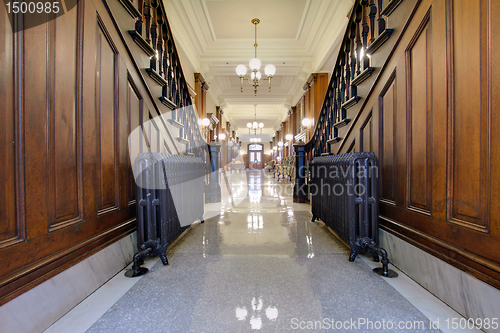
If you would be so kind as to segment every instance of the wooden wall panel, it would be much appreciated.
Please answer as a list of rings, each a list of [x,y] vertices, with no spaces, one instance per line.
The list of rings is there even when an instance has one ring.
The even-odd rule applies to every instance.
[[[140,126],[142,117],[142,100],[135,84],[129,75],[127,82],[127,107],[129,122],[128,121],[129,127],[128,133],[131,133]],[[128,190],[128,204],[130,205],[135,203],[135,182],[131,166],[130,156],[130,152],[128,152],[128,165],[130,169],[130,176]],[[127,139],[135,142],[139,145],[143,142],[140,137],[134,138],[134,134],[136,135],[140,133],[136,132]],[[132,156],[137,156],[135,155],[139,153],[133,149]],[[135,147],[135,145],[131,146],[129,140],[129,147]]]
[[[498,47],[500,26],[500,2],[488,0],[469,1],[465,0],[404,0],[390,16],[388,21],[393,33],[384,46],[371,55],[371,64],[375,69],[373,76],[357,86],[360,102],[350,109],[351,121],[342,134],[343,140],[337,145],[332,145],[336,153],[345,153],[352,149],[351,144],[357,140],[359,150],[368,151],[370,143],[381,163],[381,183],[380,224],[381,228],[500,289],[500,211],[497,207],[500,194],[500,169],[496,168],[500,161],[500,114],[493,109],[500,101],[500,81],[496,79],[500,72],[500,51]],[[370,130],[375,132],[370,142]]]
[[[360,151],[363,152],[373,152],[373,126],[372,111],[370,111],[362,125],[361,125],[359,137],[360,139]]]
[[[0,63],[3,63],[0,67],[0,96],[2,96],[0,103],[0,143],[0,175],[0,248],[10,245],[14,242],[21,240],[24,223],[23,219],[17,212],[17,199],[22,193],[22,183],[16,183],[16,170],[22,171],[21,166],[16,157],[16,148],[19,150],[22,145],[16,144],[17,139],[16,134],[19,134],[19,118],[20,114],[18,106],[15,102],[18,97],[18,91],[14,89],[17,80],[15,79],[14,72],[19,64],[15,51],[15,40],[4,3],[0,3]],[[18,35],[22,35],[21,31]]]
[[[125,161],[129,128],[140,124],[142,99],[132,107],[133,125],[129,125],[125,98],[121,101],[119,91],[127,91],[127,70],[131,70],[136,81],[140,77],[129,57],[121,59],[119,53],[128,54],[102,1],[81,0],[75,9],[47,23],[13,34],[2,2],[0,10],[0,93],[3,97],[0,104],[0,255],[3,259],[0,268],[0,305],[47,279],[110,243],[133,231],[135,227],[135,208],[132,197],[127,205],[127,195],[131,187],[129,180],[130,166]],[[120,84],[120,72],[125,80]]]
[[[452,155],[449,172],[452,197],[450,201],[449,214],[451,222],[487,232],[488,187],[490,183],[489,168],[491,159],[488,149],[491,143],[488,131],[491,107],[487,72],[490,67],[488,53],[488,42],[487,29],[490,16],[489,2],[485,0],[478,1],[456,0],[450,3],[448,15],[451,26],[450,38],[452,47],[450,56],[452,81],[453,109],[450,115],[453,126],[451,130],[452,135],[448,148]]]
[[[380,130],[380,158],[379,156],[381,167],[381,198],[386,200],[391,203],[395,204],[395,184],[396,180],[395,173],[395,124],[396,120],[395,114],[397,105],[396,92],[396,73],[394,72],[387,82],[379,97]]]
[[[97,164],[97,173],[99,185],[98,202],[97,208],[99,213],[104,213],[119,208],[118,163],[116,148],[117,147],[116,114],[115,98],[117,89],[116,84],[116,66],[117,56],[115,47],[109,39],[108,34],[101,22],[97,30],[96,47],[96,90],[97,134],[98,138],[97,155],[98,159]]]
[[[430,130],[431,106],[432,102],[431,97],[432,78],[431,53],[431,31],[429,21],[429,15],[427,15],[413,39],[409,47],[406,52],[406,62],[408,86],[407,90],[408,108],[408,156],[407,171],[409,183],[408,190],[408,199],[407,206],[411,209],[415,209],[419,212],[431,215],[431,190],[432,182],[431,168],[432,162],[430,154]]]
[[[77,142],[78,122],[76,103],[77,75],[77,69],[76,65],[78,41],[77,36],[77,8],[47,23],[47,46],[48,50],[47,65],[47,83],[49,122],[48,136],[49,140],[47,153],[50,172],[48,180],[49,200],[49,223],[50,231],[80,220],[80,206],[81,202],[79,194],[79,165],[78,150],[81,146],[81,142]]]

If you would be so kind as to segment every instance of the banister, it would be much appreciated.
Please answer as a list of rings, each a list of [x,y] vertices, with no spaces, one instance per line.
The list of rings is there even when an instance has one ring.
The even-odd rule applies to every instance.
[[[392,30],[387,28],[386,18],[383,11],[383,0],[356,0],[351,11],[339,51],[324,98],[319,116],[314,126],[310,140],[306,144],[305,148],[309,155],[314,148],[320,151],[315,151],[316,157],[326,152],[330,153],[328,141],[340,141],[337,135],[339,128],[348,124],[347,109],[356,104],[361,99],[357,94],[357,85],[370,76],[374,69],[369,64],[369,55],[365,52],[370,49],[375,50],[390,37]],[[321,138],[325,142],[318,142]]]

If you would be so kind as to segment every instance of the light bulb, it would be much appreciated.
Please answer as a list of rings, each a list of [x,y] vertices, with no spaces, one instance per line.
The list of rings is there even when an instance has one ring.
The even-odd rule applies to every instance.
[[[223,140],[227,137],[226,136],[224,133],[221,133],[219,136],[220,139]]]
[[[203,118],[201,122],[202,126],[208,126],[210,124],[210,120],[207,118]]]
[[[244,76],[246,74],[247,70],[246,66],[242,64],[241,64],[236,67],[236,72],[238,76]]]
[[[311,122],[309,118],[304,118],[302,121],[302,125],[306,127],[310,125]]]
[[[256,74],[257,79],[260,80],[261,78],[261,74],[259,70]]]
[[[276,73],[276,69],[274,65],[270,64],[268,64],[265,68],[265,73],[267,76],[271,76],[271,77]]]
[[[253,128],[257,128],[258,127],[258,123],[256,122],[253,123]]]
[[[276,151],[277,150],[277,146],[274,146],[273,149],[274,150]]]
[[[261,61],[257,58],[252,58],[249,62],[249,66],[251,69],[252,70],[259,70],[261,66]]]
[[[278,146],[281,147],[283,146],[283,142],[281,140],[279,143],[278,141]]]
[[[293,135],[291,134],[287,134],[286,137],[287,140],[292,140],[293,139]]]
[[[264,126],[264,124],[263,123],[259,123],[259,128],[263,128]]]
[[[252,127],[252,123],[247,123],[247,127],[250,128]]]

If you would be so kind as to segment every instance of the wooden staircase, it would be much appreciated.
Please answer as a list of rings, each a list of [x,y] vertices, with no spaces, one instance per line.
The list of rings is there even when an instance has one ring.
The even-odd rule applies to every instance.
[[[199,120],[193,100],[194,92],[185,79],[171,30],[161,1],[144,0],[137,0],[133,2],[128,0],[110,1],[111,11],[117,22],[117,26],[121,31],[125,42],[129,47],[130,55],[143,77],[150,94],[158,109],[158,114],[150,114],[150,119],[160,116],[161,122],[156,121],[163,127],[160,131],[167,137],[169,152],[178,154],[199,156],[206,160],[208,159],[207,145],[202,134],[199,124]]]
[[[388,17],[403,0],[384,1],[378,0],[361,0],[355,2],[343,40],[324,100],[320,115],[307,146],[309,160],[316,156],[335,154],[343,152],[346,140],[362,109],[362,105],[370,93],[369,89],[376,79],[371,75],[380,73],[380,69],[387,59],[390,48],[386,43],[394,34],[394,30],[388,27]],[[354,148],[350,147],[344,152],[348,152]]]

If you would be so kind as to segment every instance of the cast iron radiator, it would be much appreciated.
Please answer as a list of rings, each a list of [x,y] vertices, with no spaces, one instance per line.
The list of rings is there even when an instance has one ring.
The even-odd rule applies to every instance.
[[[134,256],[133,268],[125,274],[129,276],[138,276],[147,272],[146,268],[140,267],[147,255],[158,256],[164,265],[168,264],[166,253],[167,247],[192,223],[197,220],[203,221],[204,207],[204,175],[205,165],[200,157],[195,157],[155,153],[142,153],[135,159],[134,174],[136,185],[137,237],[138,252]]]
[[[369,252],[373,257],[375,261],[379,261],[379,253],[382,257],[383,270],[377,273],[388,277],[393,272],[388,270],[387,252],[379,246],[378,220],[379,212],[379,176],[378,161],[374,153],[350,153],[338,155],[313,158],[310,168],[311,181],[310,186],[311,201],[313,220],[319,218],[349,244],[351,252],[349,260],[354,261],[359,252]]]

